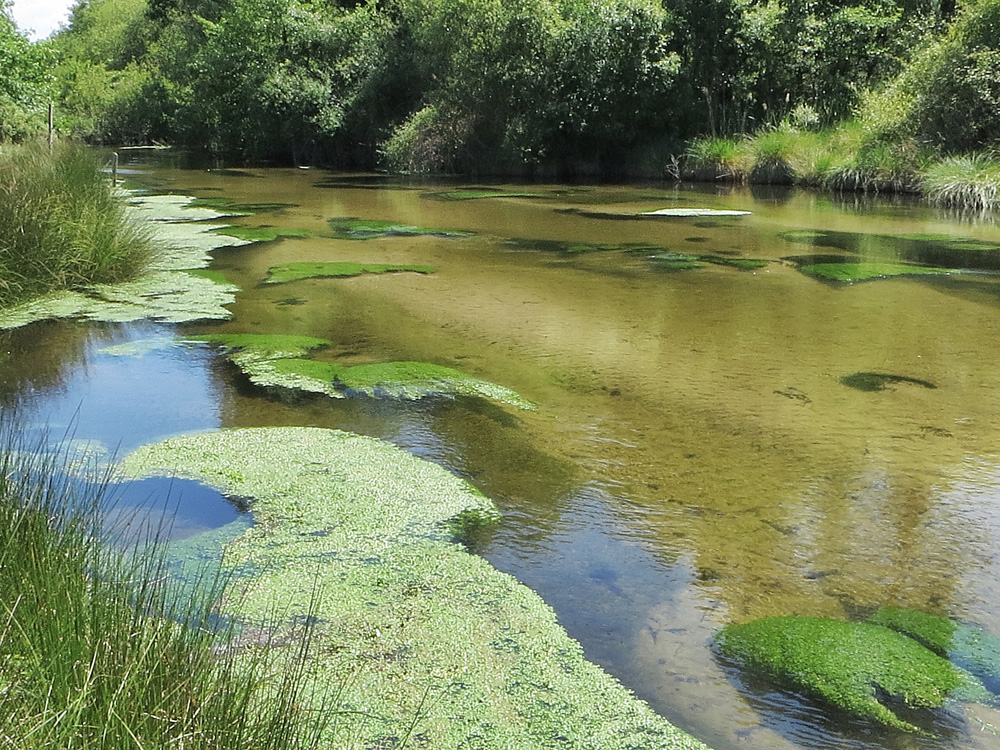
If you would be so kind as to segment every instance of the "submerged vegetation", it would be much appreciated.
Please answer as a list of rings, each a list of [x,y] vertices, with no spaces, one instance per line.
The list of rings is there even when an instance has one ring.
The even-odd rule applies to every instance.
[[[431,274],[436,272],[435,267],[424,265],[342,262],[293,262],[270,268],[264,284],[278,284],[313,278],[340,278],[364,275],[376,275],[390,273],[411,272],[421,274]]]
[[[80,148],[61,147],[53,152],[34,146],[6,147],[0,150],[0,308],[7,308],[26,299],[55,291],[76,290],[95,284],[109,284],[133,279],[150,266],[155,258],[154,243],[148,230],[130,216],[120,196],[115,194],[94,155]]]

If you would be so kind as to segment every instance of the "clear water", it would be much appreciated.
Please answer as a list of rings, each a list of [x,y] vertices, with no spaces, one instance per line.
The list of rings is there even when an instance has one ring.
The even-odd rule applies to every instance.
[[[887,603],[949,615],[1000,633],[1000,369],[1000,277],[989,273],[832,285],[803,274],[791,257],[854,251],[871,260],[908,256],[913,243],[893,235],[934,234],[1000,243],[1000,227],[980,219],[950,216],[910,203],[782,192],[635,186],[497,185],[541,196],[441,202],[430,194],[463,186],[304,170],[252,169],[235,172],[186,169],[145,156],[130,165],[144,184],[184,194],[293,205],[236,221],[326,232],[328,218],[349,216],[476,232],[472,238],[398,237],[360,241],[314,237],[216,251],[213,266],[242,287],[229,322],[192,326],[44,323],[1,335],[0,390],[6,406],[18,405],[31,423],[101,441],[121,452],[180,432],[220,427],[308,425],[346,429],[390,440],[467,478],[497,502],[506,520],[476,551],[539,592],[589,654],[665,716],[716,748],[1000,748],[1000,711],[960,706],[937,718],[935,740],[860,724],[726,669],[712,656],[710,637],[723,624],[781,613],[857,617]],[[291,333],[325,337],[335,343],[320,356],[348,363],[417,359],[447,365],[512,388],[539,405],[535,412],[516,412],[474,399],[410,402],[277,396],[257,390],[210,348],[176,347],[133,358],[109,355],[105,348],[127,341],[214,331]],[[510,244],[510,238],[586,243],[647,243],[677,252],[770,260],[756,272],[715,265],[672,273],[649,259],[650,251],[609,250],[574,255]],[[435,275],[398,274],[261,286],[269,267],[280,263],[323,260],[431,264]],[[628,222],[596,215],[685,206],[750,210],[751,216]],[[862,371],[907,377],[879,391],[855,390],[840,379]],[[828,233],[819,244],[804,244],[798,229]],[[177,522],[210,527],[221,519]]]

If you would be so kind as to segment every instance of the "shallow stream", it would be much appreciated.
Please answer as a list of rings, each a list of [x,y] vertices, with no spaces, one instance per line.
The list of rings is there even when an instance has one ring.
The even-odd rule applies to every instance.
[[[33,424],[126,451],[177,433],[220,427],[303,425],[339,428],[387,439],[466,478],[496,502],[505,521],[474,550],[540,593],[585,652],[670,720],[718,750],[808,748],[1000,748],[1000,710],[962,705],[938,718],[938,738],[921,738],[849,720],[789,693],[743,678],[713,657],[711,636],[722,625],[780,613],[859,618],[886,604],[944,614],[1000,634],[1000,224],[947,214],[914,203],[783,191],[626,185],[468,185],[294,169],[205,170],[181,168],[174,159],[139,152],[130,165],[132,186],[243,204],[281,203],[232,223],[296,230],[302,235],[217,250],[211,267],[240,287],[230,321],[187,325],[44,322],[0,334],[0,398]],[[472,397],[416,400],[274,393],[254,386],[217,350],[202,346],[159,347],[141,356],[122,356],[122,343],[217,332],[284,333],[331,339],[321,357],[348,365],[401,360],[438,363],[512,389],[538,406],[526,412]],[[262,284],[272,266],[308,260],[430,265],[435,274],[397,273]],[[846,283],[815,275],[815,266],[865,262],[886,270],[914,260],[930,266],[975,266],[975,272],[901,276]],[[364,240],[331,236],[330,219],[348,217],[467,232],[469,236],[382,236]],[[220,523],[219,496],[180,505],[174,532],[182,536]],[[692,207],[752,212],[747,215],[634,218],[638,212]]]

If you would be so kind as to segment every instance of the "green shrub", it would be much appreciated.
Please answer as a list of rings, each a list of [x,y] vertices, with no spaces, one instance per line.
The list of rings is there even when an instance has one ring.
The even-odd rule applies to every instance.
[[[923,169],[920,174],[921,188],[930,201],[938,205],[985,211],[1000,208],[1000,162],[991,154],[974,154],[947,157]]]

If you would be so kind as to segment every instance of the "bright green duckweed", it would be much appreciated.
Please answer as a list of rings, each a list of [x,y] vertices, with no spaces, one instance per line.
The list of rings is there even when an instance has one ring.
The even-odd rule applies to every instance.
[[[310,680],[352,718],[328,728],[319,747],[397,747],[400,737],[417,737],[424,747],[544,748],[573,747],[612,750],[645,747],[669,750],[706,750],[704,745],[668,724],[603,671],[585,659],[580,645],[568,637],[540,597],[465,549],[453,536],[456,519],[494,524],[499,518],[491,503],[468,484],[439,467],[378,440],[342,432],[309,428],[265,428],[190,435],[143,448],[125,459],[124,468],[131,475],[167,474],[197,478],[230,495],[250,498],[256,524],[226,550],[226,564],[234,571],[250,566],[258,571],[242,599],[226,601],[227,614],[266,620],[277,644],[289,623],[307,616],[317,623],[306,667]],[[306,710],[325,698],[322,693],[304,701]]]
[[[295,262],[271,267],[263,284],[278,284],[313,278],[343,278],[370,274],[374,275],[390,273],[411,272],[421,274],[431,274],[437,272],[434,267],[426,265],[341,262]]]
[[[955,272],[951,269],[943,268],[935,268],[893,263],[859,263],[822,263],[802,265],[798,268],[802,273],[825,280],[847,283],[853,283],[867,280],[909,276],[947,275]]]
[[[809,693],[819,700],[856,716],[909,732],[927,734],[924,730],[901,718],[879,700],[883,694],[913,709],[941,708],[949,698],[990,702],[993,696],[974,676],[934,653],[911,638],[879,625],[800,616],[766,618],[724,628],[715,637],[721,654],[749,671],[761,674],[783,685]]]

